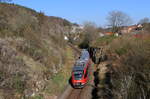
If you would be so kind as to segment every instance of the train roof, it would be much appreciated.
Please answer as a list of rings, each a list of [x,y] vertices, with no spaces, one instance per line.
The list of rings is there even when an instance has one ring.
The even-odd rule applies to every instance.
[[[82,66],[75,66],[73,69],[73,71],[83,71],[84,69],[84,67]]]
[[[86,66],[86,62],[88,61],[79,59],[78,61],[77,59],[77,61],[74,65],[73,71],[79,71],[82,70],[80,71],[84,70],[85,66]]]
[[[90,58],[89,52],[85,49],[83,49],[81,53],[81,55],[79,59],[78,59],[74,65],[73,70],[74,71],[83,71],[89,58]]]
[[[83,60],[91,58],[90,57],[89,52],[85,49],[83,49],[81,53],[80,60]]]

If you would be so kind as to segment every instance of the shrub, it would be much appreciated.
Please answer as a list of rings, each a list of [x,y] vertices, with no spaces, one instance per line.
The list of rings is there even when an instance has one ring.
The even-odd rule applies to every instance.
[[[129,39],[123,39],[124,43],[120,42],[117,42],[117,47],[115,46],[118,51],[118,47],[119,49],[119,53],[123,53],[123,57],[120,57],[120,59],[116,66],[113,67],[115,71],[114,72],[112,76],[112,83],[114,88],[113,89],[114,98],[117,99],[121,98],[122,99],[148,99],[150,90],[149,84],[150,78],[150,55],[150,42],[146,42],[148,41],[144,39],[138,39],[138,40],[134,38],[130,38],[130,42]],[[123,47],[120,49],[119,45]],[[125,46],[128,45],[129,45],[129,47]],[[125,51],[125,55],[124,53]],[[116,45],[116,42],[115,43]]]
[[[43,96],[38,95],[31,98],[32,99],[43,99]]]
[[[16,89],[17,92],[22,93],[23,93],[23,92],[25,89],[25,81],[22,81],[22,79],[21,75],[16,75],[11,79],[13,79],[12,82],[12,88]]]
[[[103,45],[110,44],[115,38],[116,40],[116,36],[112,35],[110,36],[106,36],[98,38],[96,42],[96,45]]]
[[[150,23],[147,23],[143,24],[144,28],[143,26],[144,30],[144,31],[149,32],[150,32]]]
[[[123,48],[119,48],[114,51],[120,56],[125,54],[126,52],[127,54],[127,49]]]
[[[35,11],[31,9],[17,5],[13,4],[0,3],[0,46],[0,81],[0,85],[3,87],[2,90],[7,91],[7,89],[10,89],[15,90],[19,93],[23,93],[24,89],[28,90],[26,91],[34,90],[35,88],[33,80],[38,83],[38,78],[37,80],[35,76],[41,76],[42,80],[47,78],[46,76],[50,77],[49,78],[60,70],[65,62],[65,58],[64,58],[66,54],[65,47],[65,42],[63,38],[63,33],[66,31],[65,28],[68,24],[70,27],[71,23],[70,22],[64,19],[55,17],[51,17],[45,16],[42,12],[38,13]],[[18,74],[23,73],[21,72],[25,72],[23,76]],[[27,84],[24,80],[25,79],[29,79],[28,80]],[[28,86],[33,87],[29,89],[25,87]],[[46,83],[46,79],[42,82]],[[42,91],[41,87],[38,91]],[[14,91],[13,95],[16,94]],[[38,99],[40,97],[35,97]],[[44,87],[46,86],[43,83]]]

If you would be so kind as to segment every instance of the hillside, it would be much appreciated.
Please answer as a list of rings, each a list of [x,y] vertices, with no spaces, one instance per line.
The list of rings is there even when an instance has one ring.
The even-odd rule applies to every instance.
[[[52,79],[51,79],[58,71],[62,69],[64,65],[67,61],[66,52],[66,47],[63,35],[63,33],[67,31],[66,28],[71,26],[71,23],[67,20],[56,17],[50,17],[46,16],[41,12],[39,13],[31,9],[27,8],[17,5],[12,4],[0,3],[0,99],[21,99],[21,97],[23,97],[29,99],[33,96],[38,97],[44,97],[43,94],[47,94],[44,92],[48,85]],[[32,98],[35,99],[37,98]]]
[[[100,63],[97,67],[96,72],[97,73],[96,78],[99,79],[95,81],[99,83],[97,83],[97,87],[94,90],[94,96],[93,94],[94,99],[144,99],[149,99],[150,87],[150,82],[149,84],[150,78],[150,35],[145,33],[149,32],[144,30],[142,35],[141,37],[137,37],[132,35],[123,35],[119,37],[116,37],[112,35],[110,36],[106,36],[99,38],[95,41],[93,42],[93,46],[99,47],[103,47],[106,51],[106,52],[108,59],[103,62],[102,60]]]

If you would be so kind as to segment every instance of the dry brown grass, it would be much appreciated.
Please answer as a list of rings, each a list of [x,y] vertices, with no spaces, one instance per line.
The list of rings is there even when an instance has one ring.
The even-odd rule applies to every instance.
[[[69,80],[71,76],[69,75],[71,75],[72,67],[74,63],[74,54],[72,48],[68,47],[66,49],[67,53],[66,58],[67,61],[64,65],[66,66],[62,68],[64,69],[62,69],[58,72],[60,73],[58,73],[52,77],[51,83],[50,81],[48,85],[48,87],[47,85],[46,92],[49,94],[53,94],[57,95],[62,93],[65,89],[68,84],[69,84]],[[51,90],[52,89],[54,90]]]
[[[117,39],[111,43],[111,45],[110,49],[112,53],[115,53],[119,55],[121,57],[115,61],[114,59],[114,64],[116,64],[116,66],[113,66],[114,72],[112,75],[112,79],[113,89],[112,91],[115,99],[148,99],[150,90],[149,77],[150,79],[150,42],[148,37],[143,39],[141,38],[136,38],[127,36],[126,38],[126,36],[118,39]]]
[[[16,94],[23,95],[25,95],[25,97],[29,97],[33,94],[38,95],[43,92],[45,88],[49,82],[52,76],[60,71],[63,67],[66,62],[66,57],[65,42],[63,38],[63,32],[65,32],[65,28],[67,25],[67,27],[71,25],[71,23],[67,20],[55,17],[50,17],[46,16],[41,12],[39,13],[31,9],[17,5],[12,4],[0,3],[0,57],[0,87],[2,87],[3,92],[7,91],[8,90],[14,94],[14,98]],[[48,90],[52,90],[51,88]]]

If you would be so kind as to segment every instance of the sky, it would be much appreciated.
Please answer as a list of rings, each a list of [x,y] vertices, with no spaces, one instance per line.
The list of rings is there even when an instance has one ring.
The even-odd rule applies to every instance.
[[[107,17],[109,12],[115,10],[124,12],[130,16],[132,19],[134,24],[135,23],[136,23],[141,19],[145,17],[146,17],[150,18],[150,0],[13,0],[14,3],[17,4],[31,8],[39,12],[41,12],[40,11],[45,13],[45,15],[51,16],[55,16],[64,18],[74,23],[82,24],[87,21],[93,22],[99,26],[103,26],[107,25],[107,22],[106,17]]]

